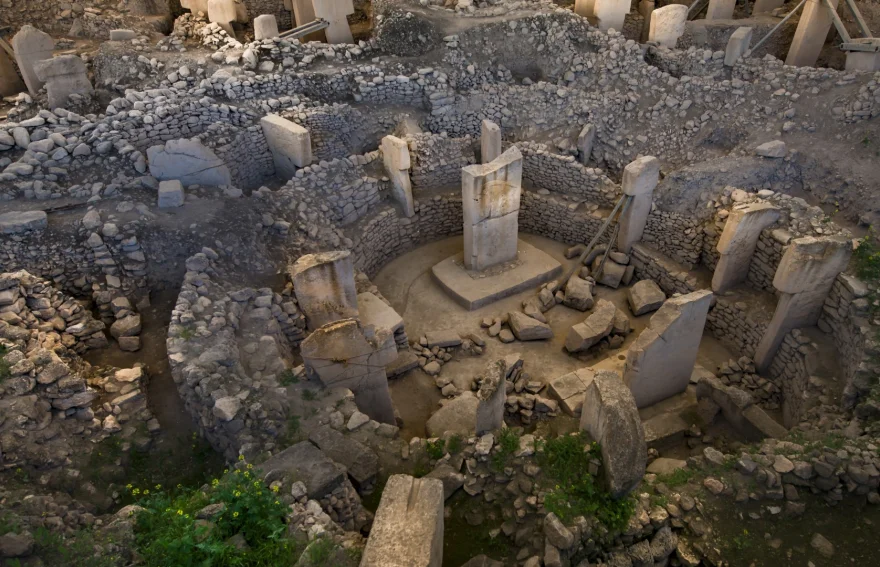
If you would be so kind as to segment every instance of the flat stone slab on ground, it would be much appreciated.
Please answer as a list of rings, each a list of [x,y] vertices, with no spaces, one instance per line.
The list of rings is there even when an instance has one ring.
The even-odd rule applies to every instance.
[[[673,473],[677,470],[687,468],[687,462],[682,460],[662,457],[654,460],[647,467],[646,472],[659,475],[667,475]]]
[[[561,376],[548,383],[548,392],[551,397],[557,400],[565,413],[571,416],[575,416],[579,415],[583,404],[584,394],[592,381],[594,377],[594,370],[590,368],[582,368]]]
[[[643,422],[645,433],[645,440],[648,447],[657,449],[670,447],[679,443],[684,439],[685,433],[689,428],[688,424],[676,413],[663,413],[647,420]]]
[[[408,371],[418,367],[418,357],[411,350],[403,350],[398,352],[398,357],[392,362],[385,366],[386,375],[389,379],[400,375]]]
[[[458,332],[454,330],[443,330],[427,333],[426,332],[426,337],[429,349],[435,346],[443,348],[452,347],[461,345],[462,340]]]
[[[47,227],[47,214],[43,211],[24,211],[20,212],[12,212],[0,214],[0,233],[5,234],[12,234],[24,232],[32,230],[39,230]]]
[[[318,499],[329,494],[343,483],[345,476],[345,467],[331,460],[328,456],[309,441],[302,441],[273,456],[260,466],[266,480],[274,480],[287,476],[303,482],[306,486],[309,498]]]
[[[328,456],[332,460],[345,466],[349,475],[358,487],[373,483],[379,470],[378,456],[369,447],[351,438],[328,426],[324,426],[313,430],[309,435],[309,440]]]
[[[404,326],[404,322],[402,316],[396,312],[393,307],[383,301],[377,296],[370,292],[365,292],[357,295],[357,301],[359,316],[363,325],[366,326],[372,325],[378,329],[383,329],[393,333]]]
[[[521,341],[527,341],[548,339],[553,337],[553,332],[550,326],[529,316],[519,312],[509,312],[509,323],[511,330],[517,339]]]
[[[509,269],[496,271],[492,268],[484,273],[466,271],[463,262],[463,252],[442,261],[432,268],[432,274],[441,287],[458,303],[469,310],[474,310],[525,290],[536,287],[553,279],[562,273],[562,265],[548,254],[519,239],[518,244],[518,258]]]

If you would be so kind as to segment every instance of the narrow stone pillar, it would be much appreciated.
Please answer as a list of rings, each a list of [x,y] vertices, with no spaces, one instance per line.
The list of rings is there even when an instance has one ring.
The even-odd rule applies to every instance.
[[[601,446],[603,471],[607,488],[614,498],[623,497],[640,483],[645,473],[647,461],[647,448],[643,425],[633,395],[623,382],[618,373],[612,370],[597,370],[585,391],[579,425],[580,431],[586,431]]]
[[[613,28],[617,31],[622,32],[626,15],[628,14],[631,6],[631,0],[595,0],[594,7],[594,15],[598,21],[598,26],[600,30],[606,31]]]
[[[382,139],[381,146],[385,170],[391,180],[393,197],[401,206],[406,217],[415,216],[410,173],[411,162],[409,149],[406,141],[397,137],[388,135]]]
[[[464,225],[464,263],[467,270],[481,271],[496,265],[512,261],[517,258],[518,240],[518,217],[522,187],[522,153],[513,145],[495,160],[487,164],[462,167],[462,194]]]
[[[481,163],[485,164],[495,160],[502,152],[502,140],[500,127],[496,123],[484,119],[481,123]]]
[[[290,179],[295,175],[297,168],[307,167],[313,160],[309,130],[276,114],[268,114],[259,121],[273,157],[276,173],[285,178]]]
[[[705,19],[708,20],[732,19],[736,3],[736,0],[710,0],[709,3]]]
[[[814,66],[825,43],[832,24],[832,18],[823,0],[807,0],[800,17],[799,22],[786,59],[784,64],[794,66]],[[839,0],[830,0],[832,6],[835,10]]]
[[[763,13],[768,13],[784,5],[785,0],[756,0],[751,12],[752,15]]]
[[[773,285],[780,293],[776,310],[755,353],[755,364],[760,372],[767,372],[781,343],[788,332],[795,328],[816,325],[825,301],[837,276],[845,269],[852,254],[852,245],[847,239],[840,237],[804,237],[792,241],[785,252],[774,276]]]
[[[333,44],[352,44],[354,41],[346,16],[354,13],[353,0],[313,0],[315,16],[328,21],[329,27],[324,30],[328,43]]]
[[[406,475],[391,475],[384,489],[380,501],[359,567],[441,567],[443,562],[444,513],[444,488],[441,480],[430,478],[416,478]]]
[[[738,27],[729,38],[726,48],[724,63],[727,66],[733,66],[749,49],[753,31],[751,27]]]
[[[506,380],[516,368],[522,367],[523,362],[518,353],[510,356],[489,362],[481,378],[480,388],[477,392],[476,396],[479,401],[476,412],[476,422],[475,431],[478,436],[501,428],[504,422],[505,404],[507,394],[506,385]]]
[[[628,351],[624,368],[624,381],[631,391],[639,409],[650,406],[684,391],[688,385],[692,374],[713,294],[707,290],[701,290],[685,295],[669,298],[651,318],[648,326],[639,336]]]
[[[93,92],[93,88],[89,79],[85,63],[78,55],[63,55],[36,62],[34,66],[34,71],[39,79],[45,83],[48,99],[48,107],[52,110],[66,106],[70,95],[75,94],[87,96]]]
[[[279,33],[277,21],[274,15],[268,14],[257,16],[253,21],[255,37],[256,40],[268,39],[278,37]]]
[[[716,294],[727,290],[746,279],[753,254],[762,231],[777,221],[780,215],[779,210],[768,203],[756,203],[734,208],[729,217],[716,248],[721,255],[713,274],[712,289]]]
[[[6,50],[0,49],[0,97],[12,96],[21,92],[26,88],[24,84],[18,75],[12,62],[7,55]]]
[[[294,291],[299,307],[304,313],[309,329],[313,330],[328,323],[347,318],[359,316],[353,266],[350,251],[325,252],[305,255],[297,259],[295,263],[287,268],[287,274],[294,287]]]
[[[34,66],[37,62],[52,58],[55,43],[51,36],[29,25],[24,25],[12,39],[11,43],[14,53],[16,62],[29,92],[32,96],[36,96],[45,83],[37,77]]]
[[[579,135],[577,141],[577,146],[579,153],[580,160],[583,165],[587,165],[591,156],[596,134],[596,127],[591,123],[589,123],[584,126]]]
[[[384,366],[396,360],[398,354],[392,333],[387,330],[377,330],[373,327],[362,327],[358,319],[343,319],[319,327],[301,343],[301,353],[305,365],[316,373],[324,386],[346,388],[353,392],[358,409],[374,420],[384,423],[395,424],[395,414]]]
[[[295,21],[295,27],[304,25],[316,20],[315,9],[314,11],[313,0],[291,0],[292,4],[292,9]],[[300,39],[304,43],[315,41],[323,42],[327,40],[323,29],[309,34]]]
[[[643,23],[640,35],[640,42],[643,43],[647,42],[649,37],[651,17],[656,5],[655,0],[641,0],[638,5],[639,12],[643,19]]]
[[[652,206],[652,193],[659,180],[660,164],[658,158],[651,156],[643,156],[635,160],[626,166],[623,173],[622,184],[623,193],[633,197],[632,201],[627,209],[620,218],[620,227],[617,239],[617,249],[625,254],[629,252],[633,245],[641,240],[645,225]]]
[[[575,0],[574,12],[579,15],[583,17],[594,17],[594,10],[595,0]]]
[[[684,32],[687,19],[688,7],[680,4],[669,4],[669,5],[656,9],[652,12],[648,40],[669,48],[674,48],[678,40]]]

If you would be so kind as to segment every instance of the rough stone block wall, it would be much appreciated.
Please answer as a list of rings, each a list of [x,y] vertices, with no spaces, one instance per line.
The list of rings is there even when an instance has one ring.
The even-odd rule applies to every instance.
[[[268,14],[275,16],[280,30],[291,29],[292,13],[284,8],[284,0],[243,0],[247,8],[248,13],[248,17],[251,21],[260,15]]]
[[[420,107],[425,105],[425,94],[424,77],[434,73],[431,68],[420,69],[416,77],[403,75],[393,76],[386,76],[381,73],[376,73],[372,78],[366,77],[358,81],[355,100],[360,101],[390,104],[405,104]]]
[[[772,284],[775,273],[781,260],[784,249],[784,244],[772,235],[776,229],[764,229],[759,239],[749,269],[747,281],[755,288],[775,293],[775,289]]]
[[[349,158],[334,159],[323,165],[317,163],[297,171],[296,176],[287,184],[296,187],[301,187],[311,194],[318,196],[329,209],[327,214],[336,224],[344,226],[356,221],[366,214],[371,206],[378,204],[382,199],[379,180],[367,173],[364,166],[371,164],[378,158],[378,152],[373,152],[360,156],[353,156]]]
[[[662,211],[654,208],[648,217],[642,242],[648,243],[684,266],[688,270],[692,269],[699,263],[703,246],[702,242],[703,232],[698,222],[678,213]]]
[[[364,119],[359,111],[346,104],[335,103],[331,105],[324,105],[299,109],[282,115],[287,119],[297,123],[309,130],[315,160],[330,160],[347,157],[355,153],[353,134]]]
[[[770,378],[781,388],[783,395],[783,409],[785,425],[789,427],[796,425],[804,411],[807,400],[805,394],[808,388],[810,377],[810,373],[807,363],[807,355],[810,339],[802,335],[797,329],[786,335],[769,369]]]
[[[461,187],[461,168],[474,163],[475,159],[473,148],[474,141],[470,137],[458,138],[451,138],[443,134],[419,133],[407,137],[411,159],[411,167],[410,174],[413,188],[435,189],[448,186]]]
[[[205,146],[211,148],[214,152],[229,168],[234,184],[239,187],[251,189],[257,187],[268,177],[274,174],[275,169],[273,159],[261,127],[257,125],[241,129],[219,124],[210,126],[207,132],[197,136]]]
[[[767,321],[757,320],[754,312],[749,310],[748,304],[720,296],[716,296],[716,303],[714,307],[709,313],[706,327],[719,341],[737,354],[752,357],[767,327]]]
[[[720,255],[717,250],[717,246],[721,233],[721,229],[710,225],[703,226],[703,235],[702,248],[700,258],[700,264],[706,267],[709,271],[714,272],[718,262],[720,259]]]
[[[91,291],[91,282],[96,281],[101,272],[94,263],[94,257],[90,249],[83,244],[72,240],[68,234],[56,234],[50,228],[46,231],[21,235],[15,238],[0,238],[0,265],[3,271],[25,270],[35,275],[52,281],[54,285],[75,295]]]
[[[656,282],[667,295],[677,293],[686,294],[699,289],[699,282],[687,270],[663,254],[658,252],[649,245],[640,242],[634,246],[631,252],[631,263],[635,269],[636,280],[650,279]]]
[[[516,144],[523,155],[523,179],[535,188],[564,193],[582,198],[591,203],[612,207],[620,197],[620,189],[599,169],[590,168],[583,165],[572,156],[565,156],[551,152],[545,144],[521,142]]]
[[[529,191],[523,191],[519,216],[519,231],[535,234],[568,244],[587,244],[600,229],[605,217],[597,217],[585,211],[575,203],[568,202],[552,195],[542,195]],[[607,243],[608,237],[613,230],[613,224],[598,242]]]

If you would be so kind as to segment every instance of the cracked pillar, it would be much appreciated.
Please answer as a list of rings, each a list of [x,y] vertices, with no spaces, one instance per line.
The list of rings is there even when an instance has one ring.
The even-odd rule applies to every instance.
[[[785,61],[785,65],[798,66],[814,66],[825,43],[832,24],[832,18],[823,0],[807,0],[800,17],[797,28]],[[836,10],[839,0],[830,0],[832,7]]]
[[[315,372],[324,386],[346,388],[353,392],[358,409],[374,420],[383,423],[396,424],[395,415],[385,370],[386,365],[396,360],[398,353],[392,332],[386,329],[378,330],[371,326],[363,327],[358,319],[341,319],[322,326],[309,335],[301,344],[301,352],[305,366]]]
[[[735,207],[728,218],[721,236],[716,247],[721,256],[714,271],[712,281],[712,290],[717,293],[725,291],[746,279],[754,252],[762,231],[776,222],[780,215],[779,210],[768,203],[755,203]]]
[[[522,154],[514,145],[490,164],[474,165],[462,168],[462,193],[464,224],[464,263],[467,270],[481,271],[496,265],[516,260],[518,247],[518,217],[522,187]]]
[[[707,20],[732,19],[736,2],[736,0],[710,0],[708,6],[705,18]]]
[[[754,359],[759,372],[767,372],[779,347],[787,333],[796,328],[816,325],[825,301],[837,276],[846,268],[852,253],[852,245],[849,240],[839,237],[806,237],[793,240],[785,252],[774,276],[773,285],[780,292],[776,310],[757,348]]]
[[[594,7],[594,15],[598,21],[598,28],[603,31],[614,28],[617,31],[622,32],[626,16],[629,12],[631,5],[631,0],[595,0]]]
[[[633,161],[625,167],[622,179],[622,189],[624,194],[632,197],[632,201],[622,215],[619,222],[620,228],[617,239],[617,249],[627,255],[634,244],[640,241],[644,230],[648,215],[651,211],[653,191],[659,180],[660,164],[658,158],[651,156],[643,156]]]
[[[481,123],[481,163],[485,164],[495,160],[502,152],[502,140],[500,127],[494,122],[484,119]]]
[[[304,255],[287,269],[287,274],[294,287],[294,292],[300,309],[304,313],[309,329],[314,330],[326,324],[339,320],[359,316],[354,271],[350,253],[346,250]]]
[[[316,17],[326,20],[330,26],[324,30],[327,39],[327,43],[334,44],[353,44],[354,40],[347,20],[347,16],[354,13],[353,0],[313,0],[314,4],[314,13]]]
[[[391,180],[393,197],[401,206],[406,217],[415,216],[410,173],[411,162],[409,149],[406,141],[400,138],[388,135],[382,139],[381,148],[385,170]]]

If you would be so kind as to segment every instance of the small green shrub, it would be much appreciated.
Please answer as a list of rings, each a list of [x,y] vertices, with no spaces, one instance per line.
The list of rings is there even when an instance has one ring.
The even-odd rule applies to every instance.
[[[0,383],[1,383],[10,377],[10,367],[9,363],[4,360],[5,355],[9,352],[5,345],[0,344]]]
[[[460,453],[463,449],[464,441],[463,437],[459,434],[455,434],[450,436],[447,442],[446,447],[447,452],[452,455],[456,455]]]
[[[434,441],[428,440],[426,446],[426,452],[429,457],[434,460],[438,460],[442,458],[446,453],[445,447],[446,443],[444,439],[441,438]]]
[[[330,567],[330,562],[334,557],[339,546],[331,538],[319,538],[311,543],[306,549],[305,554],[311,567]]]
[[[184,339],[182,340],[188,341],[195,337],[195,331],[191,328],[187,327],[183,327],[178,333],[178,337]]]
[[[317,399],[317,395],[315,391],[310,389],[304,389],[301,393],[302,399],[306,401],[313,401]]]
[[[688,483],[695,475],[697,471],[695,469],[687,468],[680,468],[668,474],[662,475],[658,475],[657,481],[666,485],[671,488],[674,488]]]
[[[581,515],[595,517],[611,531],[621,531],[626,527],[634,510],[634,503],[631,497],[615,499],[600,485],[598,479],[589,473],[591,461],[601,461],[601,451],[598,443],[589,443],[585,435],[582,433],[577,435],[568,435],[545,441],[541,445],[538,460],[551,487],[545,498],[545,507],[565,521]]]
[[[285,369],[281,374],[279,378],[279,384],[284,387],[289,387],[287,386],[298,384],[300,380],[292,369]]]
[[[290,415],[287,420],[286,428],[284,432],[280,437],[281,444],[285,446],[289,446],[295,443],[299,440],[301,427],[300,416],[296,415]]]
[[[498,437],[498,441],[496,449],[491,459],[491,466],[496,471],[502,471],[507,464],[510,458],[519,448],[520,435],[516,430],[508,428],[509,429],[502,429]]]

